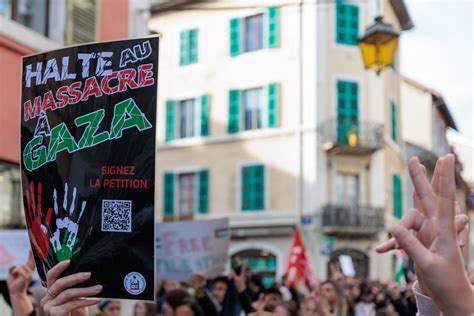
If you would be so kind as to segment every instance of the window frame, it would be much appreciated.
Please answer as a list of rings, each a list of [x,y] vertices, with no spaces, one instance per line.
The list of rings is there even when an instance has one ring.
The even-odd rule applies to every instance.
[[[201,101],[199,96],[194,98],[188,98],[184,99],[176,100],[175,107],[175,136],[174,140],[187,139],[193,138],[200,137],[201,131]],[[192,126],[193,132],[191,136],[182,137],[181,132],[181,123],[182,106],[183,102],[188,102],[193,101],[193,106],[189,108],[194,108],[192,124],[189,124],[190,120],[186,120],[188,125],[187,132],[190,125]]]
[[[266,92],[267,90],[267,86],[263,85],[262,86],[258,86],[242,89],[239,90],[240,97],[241,103],[239,110],[240,114],[239,123],[239,132],[245,132],[257,130],[261,130],[267,128],[268,128],[268,112],[269,114],[268,105],[268,96]],[[245,93],[253,90],[259,90],[261,94],[260,96],[261,108],[260,119],[261,123],[261,127],[246,129],[246,104]]]
[[[44,32],[40,32],[35,29],[31,27],[26,25],[19,21],[19,12],[18,7],[20,4],[20,0],[11,0],[10,5],[10,15],[5,17],[14,21],[46,37],[49,37],[49,33],[50,4],[51,6],[50,1],[52,0],[43,0],[45,1],[44,10]]]
[[[241,39],[242,49],[243,47],[242,53],[248,53],[257,51],[261,50],[265,48],[265,36],[266,34],[265,29],[265,25],[268,24],[267,18],[265,18],[265,13],[258,13],[252,15],[246,16],[242,18],[243,22],[242,32]],[[249,51],[248,42],[248,21],[253,21],[252,25],[255,29],[255,21],[259,21],[260,23],[256,29],[260,29],[261,32],[257,38],[260,42],[259,48],[254,48]],[[252,44],[255,44],[256,37],[255,35],[259,33],[253,30],[253,39]]]

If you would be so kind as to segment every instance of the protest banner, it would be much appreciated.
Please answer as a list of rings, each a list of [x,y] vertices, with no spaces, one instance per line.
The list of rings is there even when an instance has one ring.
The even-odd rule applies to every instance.
[[[8,276],[8,272],[9,268],[15,265],[23,265],[27,262],[28,254],[30,250],[30,245],[27,231],[18,229],[19,230],[0,230],[0,280],[7,280]],[[38,279],[37,273],[34,273],[34,279]]]
[[[156,265],[157,277],[162,280],[188,280],[193,273],[201,273],[208,278],[212,278],[222,274],[224,272],[227,259],[227,255],[230,239],[228,218],[219,219],[198,221],[188,221],[164,223],[158,223],[156,229]]]
[[[71,264],[66,274],[88,271],[92,273],[91,279],[78,286],[103,285],[103,291],[96,296],[111,298],[153,300],[155,291],[154,274],[154,213],[155,128],[158,69],[158,37],[105,42],[81,45],[29,56],[23,58],[21,120],[21,163],[23,198],[26,222],[38,272],[43,282],[48,270],[59,262],[70,258]]]

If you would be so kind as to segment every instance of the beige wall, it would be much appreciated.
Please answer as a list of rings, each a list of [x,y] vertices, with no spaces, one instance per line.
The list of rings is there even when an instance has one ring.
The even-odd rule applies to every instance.
[[[403,137],[404,141],[411,143],[431,151],[433,142],[432,135],[432,97],[430,93],[402,80],[401,85],[401,94]],[[426,118],[422,120],[419,120],[420,117]]]
[[[297,176],[297,143],[296,138],[292,133],[286,134],[280,133],[272,136],[250,138],[245,140],[216,142],[204,145],[192,145],[185,147],[173,149],[167,146],[159,146],[157,160],[157,211],[161,213],[163,205],[163,198],[162,185],[164,172],[171,171],[198,170],[203,168],[209,170],[209,189],[211,193],[209,201],[209,212],[215,215],[231,214],[240,213],[240,166],[253,163],[263,163],[266,167],[266,186],[268,202],[265,209],[285,211],[294,210],[296,201]],[[255,135],[262,134],[256,131]]]

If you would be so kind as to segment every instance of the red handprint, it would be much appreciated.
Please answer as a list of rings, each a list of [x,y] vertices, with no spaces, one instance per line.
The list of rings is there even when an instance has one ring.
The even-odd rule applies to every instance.
[[[52,212],[52,208],[49,208],[46,214],[45,222],[43,225],[41,198],[42,200],[42,184],[38,182],[36,200],[35,202],[35,189],[34,182],[30,181],[29,187],[26,191],[27,209],[25,215],[29,230],[30,239],[36,251],[38,258],[43,262],[46,257],[47,257],[49,249],[49,239],[48,228],[51,220]]]

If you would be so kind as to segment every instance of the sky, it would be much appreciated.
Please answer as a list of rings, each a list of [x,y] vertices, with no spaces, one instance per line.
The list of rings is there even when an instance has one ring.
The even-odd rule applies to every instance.
[[[474,0],[405,0],[408,9],[415,26],[412,30],[403,32],[400,39],[401,71],[404,75],[440,92],[443,96],[453,116],[461,135],[474,141],[474,70],[473,66],[474,52],[473,48],[474,36],[474,26],[473,22],[474,10]]]

